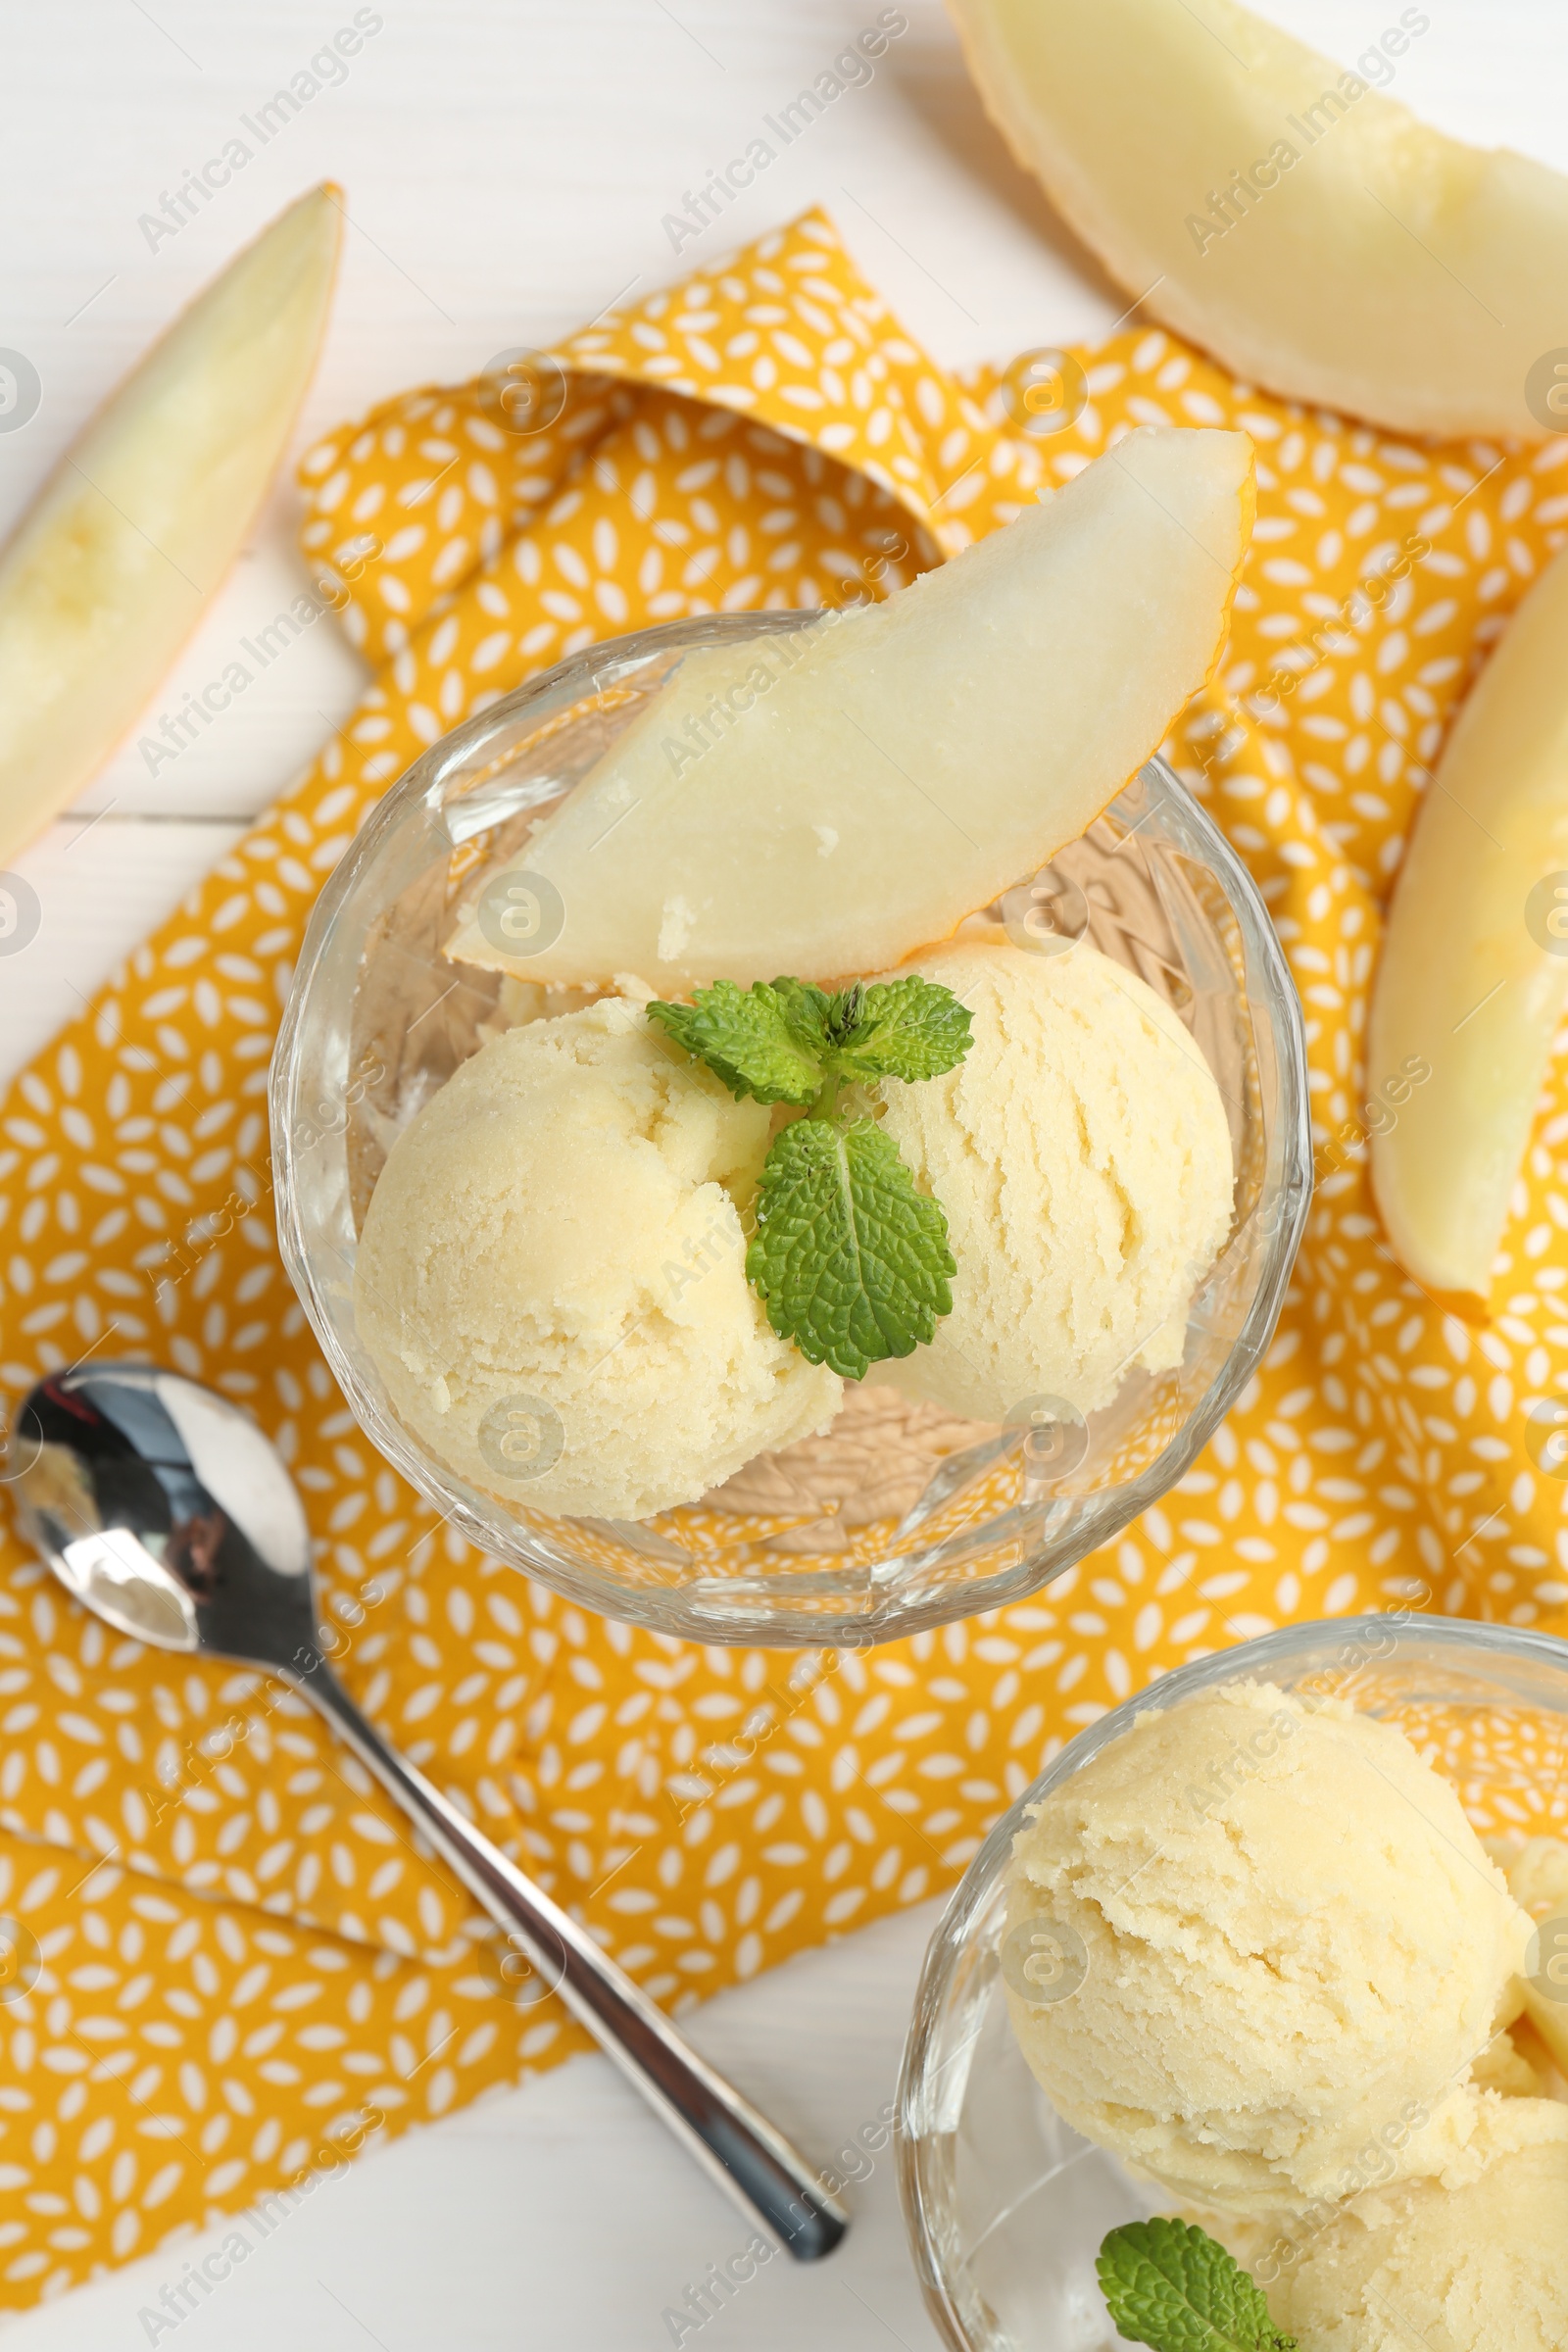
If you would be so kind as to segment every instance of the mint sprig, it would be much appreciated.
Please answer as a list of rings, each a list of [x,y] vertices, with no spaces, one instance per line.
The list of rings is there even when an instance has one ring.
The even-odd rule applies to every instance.
[[[919,1194],[897,1147],[869,1117],[843,1128],[831,1120],[808,1118],[790,1125],[775,1139],[760,1176],[756,1234],[747,1253],[746,1272],[764,1301],[772,1327],[814,1363],[826,1363],[845,1378],[860,1379],[874,1361],[907,1355],[934,1337],[936,1322],[953,1308],[949,1279],[957,1269],[948,1246],[946,1217],[936,1200]]]
[[[914,973],[893,981],[855,986],[833,995],[788,976],[743,989],[726,979],[695,992],[691,1004],[656,1002],[646,1008],[692,1056],[705,1060],[740,1100],[749,1095],[762,1102],[808,1106],[837,1083],[894,1077],[917,1082],[940,1074],[962,1059],[970,1044],[970,1014],[951,991]]]
[[[1224,2247],[1198,2227],[1171,2218],[1159,2217],[1112,2230],[1102,2241],[1096,2268],[1112,2322],[1124,2339],[1153,2347],[1155,2352],[1297,2352],[1297,2339],[1280,2331],[1271,2320],[1263,2293]]]
[[[645,1009],[688,1054],[705,1061],[736,1096],[806,1110],[775,1137],[760,1178],[756,1232],[745,1266],[777,1333],[847,1379],[860,1379],[875,1361],[907,1355],[933,1338],[937,1321],[952,1310],[951,1277],[956,1272],[941,1205],[916,1190],[913,1175],[874,1118],[841,1112],[842,1089],[892,1077],[914,1083],[942,1074],[963,1058],[971,1043],[970,1014],[950,990],[915,973],[888,982],[855,985],[834,995],[787,976],[744,989],[724,979],[695,992],[691,1004],[652,1003]]]

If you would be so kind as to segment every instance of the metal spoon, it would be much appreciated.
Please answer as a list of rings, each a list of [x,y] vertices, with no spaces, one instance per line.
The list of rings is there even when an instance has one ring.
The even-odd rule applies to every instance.
[[[121,1632],[165,1648],[210,1654],[266,1668],[310,1699],[360,1758],[659,2115],[747,2214],[802,2262],[830,2253],[848,2228],[848,2215],[782,2134],[683,2040],[660,2009],[570,1916],[540,1890],[359,1713],[328,1667],[317,1619],[308,1524],[290,1474],[257,1424],[220,1395],[157,1366],[115,1364],[53,1375],[32,1390],[15,1420],[12,1478],[23,1531],[57,1577],[83,1603]]]

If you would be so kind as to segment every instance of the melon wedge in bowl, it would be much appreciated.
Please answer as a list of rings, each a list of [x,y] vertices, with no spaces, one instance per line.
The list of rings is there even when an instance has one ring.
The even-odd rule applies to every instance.
[[[1562,428],[1560,361],[1568,347],[1568,178],[1510,150],[1482,151],[1431,128],[1386,91],[1434,21],[1423,8],[1394,9],[1348,71],[1232,0],[949,0],[980,94],[1014,154],[1128,295],[1241,377],[1282,395],[1415,433],[1543,435]]]
[[[557,812],[530,834],[525,860],[531,888],[551,892],[552,938],[533,932],[510,955],[505,926],[471,912],[449,949],[455,959],[540,982],[590,984],[634,971],[666,993],[720,974],[742,983],[789,972],[810,981],[883,966],[935,940],[1081,834],[1148,756],[1218,662],[1256,504],[1250,444],[1241,433],[1145,428],[1133,432],[1049,500],[884,603],[826,614],[800,636],[693,653]]]
[[[781,1645],[885,1640],[1025,1592],[1108,1538],[1184,1472],[1255,1363],[1276,1317],[1311,1185],[1300,1015],[1265,909],[1234,855],[1150,748],[1217,656],[1251,475],[1240,436],[1167,433],[1102,460],[1108,502],[1078,485],[874,612],[711,614],[589,649],[471,719],[418,760],[363,828],[314,915],[272,1069],[274,1155],[284,1259],[352,1407],[371,1440],[473,1541],[592,1607],[686,1638]],[[706,830],[675,815],[616,848],[639,820],[626,784],[682,714],[761,666],[773,683],[673,786],[713,792]],[[1054,522],[1099,514],[1076,551],[1106,654],[1072,629]],[[1216,532],[1210,553],[1169,512],[1188,453]],[[899,732],[900,795],[862,745],[867,723]],[[926,795],[942,791],[962,833],[946,855]],[[823,889],[837,840],[857,893]],[[691,911],[678,946],[667,924],[673,877]],[[484,962],[451,954],[466,925],[485,943]],[[1162,500],[1148,497],[1150,455],[1167,464]],[[604,858],[603,906],[582,900]]]

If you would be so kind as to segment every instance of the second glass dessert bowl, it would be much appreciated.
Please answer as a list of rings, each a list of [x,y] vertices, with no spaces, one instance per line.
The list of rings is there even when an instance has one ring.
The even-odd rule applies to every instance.
[[[1133,2174],[1065,2122],[1033,2075],[1008,2017],[1007,1986],[1031,2003],[1073,1999],[1085,1980],[1080,1957],[1058,1946],[1054,1969],[1031,1974],[1026,1924],[1008,1930],[1009,1863],[1035,1808],[1132,1728],[1143,1710],[1169,1710],[1221,1686],[1244,1681],[1275,1686],[1311,1708],[1334,1699],[1399,1729],[1452,1786],[1483,1838],[1564,1838],[1561,1791],[1568,1767],[1568,1645],[1543,1633],[1494,1625],[1397,1613],[1294,1626],[1218,1651],[1162,1676],[1072,1740],[993,1828],[952,1898],[926,1954],[904,2061],[899,2103],[900,2183],[906,2223],[929,2313],[948,2352],[1115,2352],[1119,2337],[1096,2278],[1096,2256],[1107,2231],[1184,2201]],[[1327,2212],[1302,2199],[1309,2211],[1263,2230],[1249,2263],[1265,2285],[1309,2246]],[[1345,2176],[1344,2195],[1389,2179],[1399,2130],[1372,2134]]]
[[[1083,1418],[1061,1397],[1030,1396],[999,1424],[902,1411],[888,1389],[852,1386],[827,1435],[762,1456],[694,1505],[636,1522],[553,1515],[529,1502],[530,1459],[549,1455],[550,1433],[519,1424],[498,1461],[494,1490],[457,1474],[398,1416],[354,1314],[354,1270],[367,1207],[392,1143],[460,1065],[503,1030],[547,1009],[539,988],[445,956],[460,911],[641,712],[687,653],[811,626],[816,614],[790,612],[702,617],[587,649],[461,725],[416,760],[368,818],[323,892],[310,926],[274,1059],[271,1103],[280,1240],[287,1268],[352,1410],[382,1452],[474,1543],[587,1607],[686,1639],[777,1645],[880,1642],[1019,1598],[1102,1544],[1184,1474],[1251,1373],[1272,1333],[1310,1197],[1311,1164],[1300,1007],[1263,904],[1233,851],[1161,760],[1152,760],[1083,836],[985,910],[1013,946],[1049,957],[1091,947],[1137,974],[1178,1017],[1213,1074],[1226,1106],[1236,1182],[1230,1232],[1192,1295],[1181,1361],[1168,1371],[1129,1370],[1110,1403]],[[506,938],[525,970],[531,904],[506,908]]]

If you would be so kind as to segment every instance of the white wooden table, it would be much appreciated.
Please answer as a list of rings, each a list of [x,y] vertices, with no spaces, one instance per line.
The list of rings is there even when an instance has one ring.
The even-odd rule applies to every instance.
[[[8,527],[88,413],[177,307],[292,196],[325,175],[345,184],[351,222],[331,331],[298,442],[413,380],[464,378],[505,347],[547,344],[618,298],[680,274],[662,218],[880,12],[872,0],[393,0],[339,85],[322,90],[181,233],[150,249],[137,220],[355,15],[350,1],[96,0],[6,7],[7,123],[0,155],[5,285],[0,345],[25,353],[43,380],[39,413],[0,440],[0,528]],[[744,2227],[596,2059],[576,2060],[543,2082],[409,2137],[321,2190],[178,2331],[179,2352],[544,2346],[633,2352],[672,2341],[662,2310],[744,2241]],[[1102,330],[1125,307],[1000,148],[964,77],[938,0],[901,0],[908,22],[875,71],[759,177],[710,243],[744,240],[814,201],[826,204],[864,270],[939,360],[956,364]],[[231,714],[151,780],[132,742],[19,864],[43,905],[37,938],[0,964],[0,1071],[20,1066],[312,756],[360,692],[360,663],[324,627],[302,636]],[[926,1906],[720,1998],[693,2021],[693,2034],[824,2161],[891,2097],[910,1993],[937,1906]],[[1568,171],[1568,15],[1551,0],[1431,0],[1431,28],[1404,58],[1396,95],[1460,136],[1511,145]],[[856,2230],[834,2261],[812,2273],[775,2262],[701,2331],[705,2345],[925,2348],[933,2343],[904,2250],[890,2158],[855,2189]],[[285,487],[151,712],[175,708],[297,589],[293,497]],[[19,2352],[101,2352],[149,2340],[137,2318],[194,2244],[13,2323]],[[1264,13],[1348,61],[1398,15],[1391,0],[1265,0]]]

